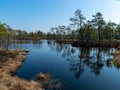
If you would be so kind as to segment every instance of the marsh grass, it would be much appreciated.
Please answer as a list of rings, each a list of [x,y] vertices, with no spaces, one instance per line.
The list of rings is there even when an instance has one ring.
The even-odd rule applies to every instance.
[[[12,76],[12,73],[16,71],[22,64],[22,63],[25,59],[26,57],[25,55],[21,55],[20,52],[21,51],[15,50],[8,50],[0,49],[0,90],[42,90],[41,85],[42,84],[34,81],[27,81],[20,78],[16,76]]]

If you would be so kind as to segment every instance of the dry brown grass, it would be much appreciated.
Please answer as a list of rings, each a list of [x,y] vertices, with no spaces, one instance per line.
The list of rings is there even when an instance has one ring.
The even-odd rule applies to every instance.
[[[10,75],[5,75],[2,79],[0,79],[0,90],[2,90],[1,88],[6,88],[5,90],[43,90],[40,88],[41,86],[40,83],[38,83],[34,81],[30,81],[30,82],[26,81],[19,78],[18,77],[12,77]],[[4,90],[4,89],[3,90]]]
[[[120,51],[116,51],[111,53],[113,55],[119,55],[120,53]]]
[[[15,76],[11,76],[11,74],[17,70],[22,64],[23,61],[25,60],[26,56],[19,54],[19,51],[15,50],[11,50],[7,51],[3,49],[0,49],[0,90],[42,90],[41,85],[40,83],[33,81],[29,81],[31,82],[18,78],[20,77]]]
[[[116,56],[114,56],[113,60],[113,64],[118,67],[120,67],[120,54]]]
[[[41,73],[37,75],[37,79],[41,81],[42,82],[46,83],[50,80],[50,76],[51,77],[49,73]]]
[[[114,55],[113,60],[112,59],[113,64],[117,67],[120,67],[120,50],[119,49],[111,54]]]
[[[42,87],[46,88],[44,89],[55,90],[53,89],[57,90],[61,89],[62,85],[60,81],[61,80],[55,79],[51,79],[51,75],[48,73],[41,73],[37,75],[37,78],[42,85]]]

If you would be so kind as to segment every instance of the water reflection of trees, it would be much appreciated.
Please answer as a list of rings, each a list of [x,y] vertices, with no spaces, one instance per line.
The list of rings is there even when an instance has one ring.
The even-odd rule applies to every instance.
[[[107,63],[107,61],[111,59],[112,57],[110,55],[110,51],[111,53],[113,49],[109,48],[99,48],[101,47],[97,48],[83,47],[75,48],[77,47],[72,47],[71,45],[67,44],[58,44],[53,41],[49,41],[48,44],[52,50],[57,52],[58,53],[62,55],[62,57],[69,61],[70,65],[69,63],[69,69],[72,73],[73,72],[75,78],[78,78],[76,79],[80,78],[80,77],[84,71],[88,68],[90,69],[91,73],[95,73],[93,74],[98,75],[100,74],[103,67],[104,66],[106,65],[108,68],[109,66]]]
[[[71,48],[71,46],[66,44],[67,45],[63,44],[58,44],[51,40],[50,40],[47,42],[50,47],[52,51],[56,51],[58,53],[62,53],[62,57],[65,57],[63,58],[68,57],[70,56],[76,52],[76,49],[75,48]]]

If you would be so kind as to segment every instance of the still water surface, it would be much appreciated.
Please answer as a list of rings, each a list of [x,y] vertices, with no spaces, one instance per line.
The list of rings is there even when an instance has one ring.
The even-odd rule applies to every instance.
[[[60,89],[63,90],[120,90],[120,69],[119,69],[112,65],[108,63],[107,64],[108,60],[112,59],[112,55],[111,57],[109,53],[114,51],[114,48],[97,48],[73,47],[69,44],[58,44],[53,41],[42,40],[42,43],[36,44],[38,43],[24,43],[17,45],[20,47],[18,48],[26,49],[30,50],[30,54],[27,57],[26,61],[24,62],[22,67],[16,72],[17,76],[27,80],[31,80],[35,78],[35,76],[41,72],[48,72],[53,76],[51,77],[56,78],[60,80],[63,85],[64,86]],[[11,49],[13,46],[14,45],[11,45]]]

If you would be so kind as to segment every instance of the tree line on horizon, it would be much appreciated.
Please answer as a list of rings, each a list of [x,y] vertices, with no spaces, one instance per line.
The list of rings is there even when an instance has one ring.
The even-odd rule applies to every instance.
[[[24,30],[22,30],[18,29],[20,30],[16,30],[12,28],[8,25],[5,23],[0,23],[0,40],[4,38],[5,39],[9,39],[7,38],[11,39],[24,40],[39,40],[43,38],[45,34],[41,31],[39,30],[34,31],[36,32],[28,32]]]
[[[105,21],[101,12],[98,12],[94,15],[92,15],[92,19],[90,20],[86,20],[86,19],[83,15],[81,11],[82,10],[77,9],[74,13],[74,16],[69,19],[71,23],[67,26],[63,25],[54,27],[51,27],[49,32],[47,33],[43,33],[42,31],[38,30],[34,32],[28,32],[24,30],[15,30],[13,29],[8,25],[4,23],[0,23],[0,40],[3,40],[4,42],[4,38],[6,40],[12,39],[22,40],[39,40],[44,38],[47,39],[65,40],[77,40],[82,42],[85,41],[87,42],[92,41],[99,41],[100,43],[100,40],[107,40],[111,41],[115,39],[120,39],[120,24],[117,24],[111,21],[107,22]]]

